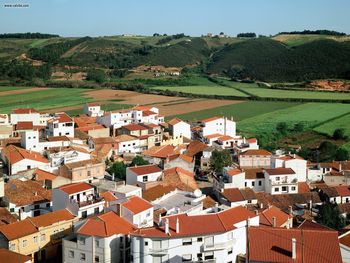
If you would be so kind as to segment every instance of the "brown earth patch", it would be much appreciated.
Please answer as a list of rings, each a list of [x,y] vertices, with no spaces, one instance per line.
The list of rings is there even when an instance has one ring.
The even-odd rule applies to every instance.
[[[337,91],[350,91],[350,84],[346,82],[342,81],[323,80],[315,80],[310,83],[310,85],[314,88],[318,90]]]
[[[29,93],[27,92],[42,90],[46,90],[50,88],[41,88],[37,87],[39,88],[33,88],[23,89],[13,90],[0,92],[0,97],[3,96],[11,95],[16,94]],[[1,91],[1,87],[0,90]]]

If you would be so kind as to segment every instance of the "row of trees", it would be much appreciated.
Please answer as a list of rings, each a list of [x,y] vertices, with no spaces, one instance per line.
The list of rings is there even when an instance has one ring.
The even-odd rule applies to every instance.
[[[27,39],[43,39],[59,37],[59,35],[51,34],[50,34],[34,33],[26,32],[28,33],[10,33],[0,34],[0,39],[6,38],[10,38]]]
[[[252,38],[256,38],[256,33],[250,32],[246,32],[248,33],[239,33],[238,32],[237,37]]]
[[[48,62],[38,67],[34,67],[29,63],[25,61],[20,61],[14,60],[12,61],[0,63],[0,74],[1,78],[6,79],[10,78],[12,79],[16,79],[28,81],[31,81],[36,78],[46,80],[50,78],[52,70],[51,66]]]
[[[183,33],[178,33],[180,34],[176,34],[174,35],[168,36],[159,40],[156,44],[159,45],[165,44],[169,42],[174,39],[179,39],[187,36]]]
[[[341,32],[330,30],[302,30],[304,31],[298,31],[286,32],[282,32],[278,33],[281,34],[296,35],[294,34],[302,35],[306,35],[310,34],[315,35],[326,35],[339,36],[343,36],[347,35],[343,32]]]

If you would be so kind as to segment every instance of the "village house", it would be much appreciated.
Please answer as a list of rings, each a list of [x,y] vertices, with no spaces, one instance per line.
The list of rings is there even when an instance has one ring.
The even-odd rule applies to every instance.
[[[271,163],[272,161],[271,167],[274,168],[289,168],[293,169],[293,170],[297,176],[299,182],[306,182],[307,180],[307,161],[301,157],[295,154],[287,154],[289,155],[272,156]]]
[[[259,222],[260,226],[273,227],[277,227],[292,228],[293,226],[293,216],[289,215],[289,214],[284,212],[278,208],[274,206],[269,206],[269,207],[265,209],[259,213]]]
[[[162,170],[156,165],[145,165],[141,166],[129,167],[126,170],[126,183],[130,185],[135,185],[139,186],[144,190],[148,188],[152,185],[159,180],[162,174]]]
[[[221,191],[216,193],[221,204],[223,204],[229,207],[233,207],[251,204],[257,204],[257,198],[254,191],[252,189],[248,188],[244,188],[240,189],[236,188],[227,188],[225,189],[221,189]]]
[[[203,137],[213,134],[217,134],[226,135],[233,137],[237,136],[236,135],[236,122],[225,117],[210,117],[212,118],[205,119],[200,122],[201,131],[199,133],[200,136]]]
[[[64,164],[59,167],[59,175],[66,178],[70,179],[72,183],[79,182],[88,182],[90,183],[96,180],[104,178],[105,172],[105,163],[100,161],[96,159],[90,159],[76,162],[69,162]]]
[[[135,227],[123,218],[119,217],[115,212],[112,211],[87,219],[77,230],[73,236],[70,236],[63,239],[63,262],[67,263],[86,262],[109,262],[113,263],[126,262],[130,262],[130,242],[129,233],[135,231]]]
[[[268,169],[264,170],[265,178],[265,191],[266,193],[275,194],[284,194],[288,193],[289,194],[298,193],[298,177],[292,168],[274,168],[272,169]]]
[[[164,165],[167,159],[168,158],[173,155],[178,154],[178,151],[176,151],[176,147],[171,145],[166,145],[162,146],[156,146],[152,147],[147,150],[143,151],[142,154],[143,158],[153,164],[159,165],[160,167],[164,167]]]
[[[49,161],[51,167],[58,167],[64,164],[76,162],[89,160],[91,159],[91,155],[90,154],[86,149],[74,146],[70,146],[66,147],[59,147],[51,148],[45,151],[45,153]]]
[[[272,154],[269,152],[265,150],[261,149],[257,150],[248,150],[244,152],[239,155],[239,166],[242,168],[270,168],[271,166],[271,162]]]
[[[177,260],[174,262],[193,261],[191,262],[216,260],[216,262],[236,262],[237,255],[246,253],[246,226],[248,221],[250,225],[259,226],[259,217],[253,212],[252,212],[240,206],[220,212],[208,214],[198,215],[179,214],[167,217],[163,217],[161,221],[161,226],[136,230],[131,235],[132,244],[131,249],[132,258],[134,263],[143,262],[147,263],[156,261],[163,262],[169,260]],[[202,226],[205,221],[205,227]]]
[[[74,137],[74,123],[73,119],[63,112],[59,112],[61,113],[56,113],[48,122],[46,133],[47,136],[61,136]]]
[[[191,139],[192,135],[191,134],[191,129],[190,124],[187,123],[178,118],[174,118],[168,122],[169,133],[172,137],[176,139],[182,137],[184,137],[188,139]]]
[[[135,153],[133,154],[140,153],[141,151],[140,146],[140,142],[139,138],[129,135],[123,134],[115,137],[118,142],[118,154],[131,153]]]
[[[19,122],[32,122],[33,125],[42,125],[40,114],[39,112],[32,108],[16,108],[18,109],[14,109],[10,115],[10,121],[12,125],[16,125]]]
[[[22,171],[29,170],[35,168],[39,168],[45,170],[47,170],[49,166],[49,161],[38,152],[30,151],[24,149],[13,145],[8,145],[2,149],[1,154],[1,158],[8,168],[9,175],[12,175]]]
[[[222,188],[223,189],[233,188],[237,188],[241,189],[246,187],[245,184],[245,172],[242,170],[238,168],[234,167],[224,167],[222,174],[217,174],[213,176],[213,189],[218,192],[220,192]]]
[[[102,126],[104,125],[97,124],[93,124],[95,125],[90,125],[82,127],[77,128],[75,129],[75,133],[80,132],[78,131],[85,133],[88,137],[95,138],[99,138],[108,137],[110,133],[110,132],[109,128]]]
[[[180,167],[186,170],[190,171],[194,171],[194,160],[192,157],[185,154],[178,154],[170,156],[165,160],[164,166],[164,169],[168,169],[176,167]]]
[[[33,217],[48,213],[50,213],[52,205],[51,198],[51,191],[44,188],[41,183],[30,180],[24,181],[18,179],[14,179],[5,184],[5,194],[2,200],[2,205],[6,207],[9,211],[17,216],[21,220],[22,220],[28,217]]]
[[[330,262],[339,263],[343,262],[341,256],[337,232],[336,231],[318,230],[295,229],[256,227],[249,227],[248,232],[248,245],[249,249],[247,249],[246,262]]]
[[[7,125],[9,124],[9,118],[8,114],[0,114],[0,126]]]
[[[91,117],[103,116],[104,112],[101,108],[100,104],[96,103],[86,103],[83,108],[83,113]]]
[[[64,209],[32,218],[27,218],[24,220],[6,225],[0,227],[0,247],[8,249],[11,251],[24,255],[30,256],[34,262],[43,261],[56,257],[62,253],[61,250],[62,238],[69,235],[73,232],[73,225],[78,219],[68,211]]]
[[[72,184],[68,184],[52,190],[53,211],[55,211],[67,208],[70,212],[79,218],[85,218],[89,216],[98,214],[103,211],[105,202],[103,198],[99,198],[93,186],[86,183],[74,183]]]

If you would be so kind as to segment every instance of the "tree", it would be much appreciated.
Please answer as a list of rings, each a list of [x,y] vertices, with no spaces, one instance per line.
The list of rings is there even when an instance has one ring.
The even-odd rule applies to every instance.
[[[338,230],[342,229],[345,225],[345,219],[340,215],[340,211],[339,210],[335,205],[331,204],[325,204],[323,205],[322,205],[319,211],[319,215],[316,217],[316,221],[321,224],[325,226],[329,227],[333,229]]]
[[[161,35],[159,33],[155,33],[154,32],[153,37],[157,37]]]
[[[138,166],[143,165],[147,165],[150,163],[146,160],[144,160],[142,156],[138,155],[132,159],[131,166],[136,166],[136,165]]]
[[[115,177],[120,179],[125,180],[126,176],[126,165],[122,162],[114,162],[109,171],[112,175],[113,173]]]
[[[280,134],[285,135],[287,134],[288,130],[288,126],[286,122],[279,122],[278,124],[277,122],[276,129]]]
[[[98,83],[102,83],[105,82],[106,78],[106,76],[103,70],[90,70],[89,72],[88,70],[87,76],[87,80],[89,80],[94,81]]]
[[[336,151],[338,147],[334,144],[328,141],[324,141],[320,144],[319,149],[319,157],[320,155],[319,161],[323,162],[327,161],[331,161],[334,160]]]
[[[333,135],[333,139],[338,140],[342,140],[346,139],[345,130],[342,128],[337,128],[336,130],[335,128]]]
[[[227,150],[217,151],[219,150],[214,150],[210,159],[210,167],[212,171],[216,172],[220,172],[222,171],[224,167],[231,166],[232,164],[232,159],[229,151]]]
[[[296,132],[300,132],[304,130],[305,126],[304,123],[300,122],[299,122],[295,124],[294,125],[293,130]]]
[[[345,161],[349,159],[349,152],[344,148],[341,147],[337,149],[335,153],[335,157],[334,159],[338,161]]]

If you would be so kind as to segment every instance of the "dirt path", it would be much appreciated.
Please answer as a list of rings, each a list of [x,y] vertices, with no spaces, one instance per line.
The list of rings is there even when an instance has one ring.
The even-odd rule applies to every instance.
[[[18,94],[27,93],[32,91],[45,90],[50,89],[48,88],[41,88],[37,87],[39,88],[32,88],[24,89],[12,90],[6,91],[0,92],[0,96],[5,96],[9,95]],[[1,91],[1,87],[0,90]]]

